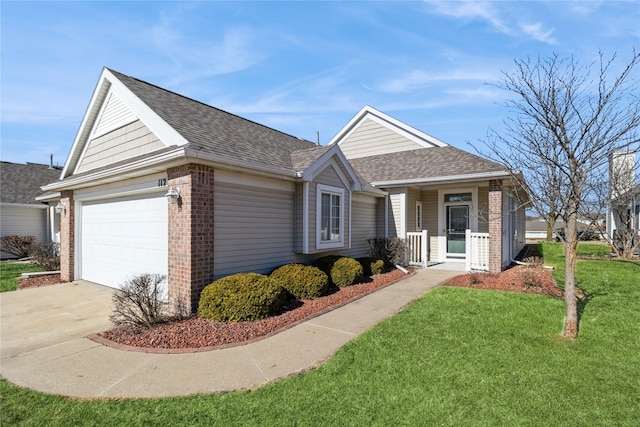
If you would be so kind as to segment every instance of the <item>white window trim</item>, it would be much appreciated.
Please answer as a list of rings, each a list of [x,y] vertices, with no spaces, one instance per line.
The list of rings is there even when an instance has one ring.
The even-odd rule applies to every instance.
[[[423,214],[422,207],[423,209],[422,202],[423,201],[416,201],[415,213],[416,219],[415,227],[416,231],[422,231],[423,226],[422,219]]]
[[[326,249],[341,248],[345,246],[344,233],[344,229],[345,221],[344,217],[345,199],[345,189],[321,184],[318,184],[316,194],[316,249]],[[340,231],[338,240],[326,241],[321,240],[322,205],[322,195],[325,194],[340,195]]]

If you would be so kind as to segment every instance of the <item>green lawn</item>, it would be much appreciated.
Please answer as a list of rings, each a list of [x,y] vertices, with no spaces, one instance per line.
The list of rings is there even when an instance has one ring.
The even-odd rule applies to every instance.
[[[44,271],[38,264],[15,262],[6,262],[0,262],[0,292],[12,291],[17,289],[18,283],[17,278],[24,272],[33,272]]]
[[[636,426],[640,424],[640,288],[640,263],[589,260],[578,262],[578,281],[589,297],[583,306],[580,336],[574,343],[560,339],[565,307],[560,299],[535,295],[441,287],[427,294],[400,313],[377,326],[340,350],[333,359],[318,369],[253,391],[166,399],[107,401],[81,401],[41,394],[0,382],[2,425],[284,425],[353,426],[374,425],[463,425]],[[545,244],[546,263],[562,264],[562,254],[558,244]]]

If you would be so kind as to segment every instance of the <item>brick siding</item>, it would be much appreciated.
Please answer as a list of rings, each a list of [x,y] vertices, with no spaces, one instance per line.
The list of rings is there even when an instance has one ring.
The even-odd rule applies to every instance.
[[[167,170],[169,188],[180,187],[180,197],[177,204],[169,205],[168,220],[168,268],[169,300],[174,309],[193,313],[197,308],[200,293],[205,286],[212,282],[214,273],[214,169],[202,165],[188,164]]]
[[[502,210],[503,198],[503,188],[501,180],[491,180],[489,184],[488,201],[489,219],[489,272],[500,272],[502,269],[502,222],[503,214]]]
[[[60,202],[65,207],[60,214],[60,263],[61,281],[74,281],[75,240],[74,229],[75,217],[73,191],[62,191]]]

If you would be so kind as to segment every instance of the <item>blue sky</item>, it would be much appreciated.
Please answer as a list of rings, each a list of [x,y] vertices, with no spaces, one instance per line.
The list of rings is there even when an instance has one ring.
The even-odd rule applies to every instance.
[[[489,128],[500,130],[507,111],[501,105],[507,94],[486,83],[497,83],[502,73],[513,69],[513,60],[553,54],[572,55],[584,65],[596,60],[600,49],[607,57],[617,53],[619,68],[631,58],[632,48],[640,48],[640,1],[568,1],[512,2],[508,1],[318,2],[268,2],[72,1],[58,2],[2,1],[0,5],[1,23],[1,137],[0,157],[2,161],[48,163],[51,153],[55,163],[63,165],[104,65],[116,70],[296,136],[315,141],[317,131],[324,145],[366,104],[457,147],[473,151],[467,142],[475,143],[485,137]]]

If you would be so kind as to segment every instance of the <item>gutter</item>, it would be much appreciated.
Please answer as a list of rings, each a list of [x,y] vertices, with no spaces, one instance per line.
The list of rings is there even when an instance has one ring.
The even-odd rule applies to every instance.
[[[504,178],[513,177],[512,173],[505,171],[498,171],[494,172],[486,172],[470,174],[445,176],[429,178],[418,178],[403,180],[377,181],[372,182],[371,184],[377,187],[404,186],[416,184],[435,184],[453,181],[460,182],[481,180],[481,179]]]

